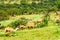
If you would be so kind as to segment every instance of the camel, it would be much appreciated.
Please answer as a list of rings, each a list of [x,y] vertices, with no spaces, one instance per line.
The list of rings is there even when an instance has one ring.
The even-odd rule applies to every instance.
[[[11,27],[6,27],[4,31],[6,37],[7,36],[12,36],[16,34],[15,33],[18,29],[19,28],[14,29]],[[14,34],[12,34],[13,32]]]
[[[29,24],[28,22],[26,26],[29,28],[34,28],[35,22],[34,21],[30,21]]]
[[[13,29],[12,27],[6,27],[4,31],[7,32],[14,32],[20,28]]]
[[[16,27],[19,29],[23,29],[22,30],[26,28],[26,26],[24,25],[20,25]]]

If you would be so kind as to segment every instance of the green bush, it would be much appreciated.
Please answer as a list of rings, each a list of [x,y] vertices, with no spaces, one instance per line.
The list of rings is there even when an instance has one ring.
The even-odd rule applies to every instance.
[[[23,17],[18,20],[19,22],[20,20],[20,25],[27,25],[25,24],[29,21]]]
[[[44,23],[45,22],[40,22],[42,23],[36,23],[35,27],[37,28],[41,28],[45,26]]]
[[[11,9],[7,9],[7,11],[8,15],[12,16],[16,15],[20,15],[19,9],[17,8],[9,8]]]
[[[9,19],[9,17],[7,13],[5,11],[1,10],[0,11],[0,22],[1,20],[5,20]]]
[[[13,28],[15,28],[21,23],[17,20],[13,22],[8,25],[9,26]]]
[[[13,22],[10,24],[8,25],[10,26],[14,28],[15,28],[20,25],[27,25],[25,24],[29,21],[28,20],[22,17],[22,18],[19,19],[14,22]]]

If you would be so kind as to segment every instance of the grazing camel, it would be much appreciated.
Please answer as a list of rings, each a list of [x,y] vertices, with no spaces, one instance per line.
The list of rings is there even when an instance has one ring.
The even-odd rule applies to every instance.
[[[17,29],[18,31],[18,28],[14,29],[10,27],[6,27],[4,31],[6,37],[7,36],[11,36],[16,35],[15,33]],[[12,34],[13,33],[15,34]]]
[[[34,28],[35,22],[34,21],[30,21],[29,24],[28,22],[26,26],[29,28]]]
[[[26,28],[26,26],[22,25],[20,25],[16,28],[21,29],[22,29],[22,30]]]
[[[5,30],[5,32],[16,32],[14,31],[18,30],[18,28],[14,29],[10,27],[6,27]]]
[[[14,32],[14,29],[10,27],[6,27],[8,28],[5,28],[5,32]]]

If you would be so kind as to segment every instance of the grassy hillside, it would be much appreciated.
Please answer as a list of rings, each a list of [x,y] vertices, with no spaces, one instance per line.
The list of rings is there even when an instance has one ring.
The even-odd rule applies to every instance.
[[[60,0],[0,0],[0,40],[60,40]]]
[[[10,19],[9,20],[1,21],[0,20],[1,25],[6,26],[11,23],[22,17],[29,19],[32,18],[30,19],[36,20],[41,18],[42,17],[44,16],[42,15],[37,15],[39,14],[35,15],[19,15],[14,17],[10,17]]]
[[[60,27],[56,26],[52,26],[43,28],[29,29],[19,30],[16,32],[16,36],[6,37],[0,37],[0,40],[60,40]]]

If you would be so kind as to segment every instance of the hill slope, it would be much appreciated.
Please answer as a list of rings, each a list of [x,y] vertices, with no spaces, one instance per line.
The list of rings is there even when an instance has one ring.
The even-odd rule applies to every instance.
[[[16,32],[17,36],[13,37],[15,36],[9,37],[0,37],[0,40],[60,40],[60,28],[58,27],[44,27],[46,28],[41,28],[33,29],[29,30],[31,29],[20,30]]]

